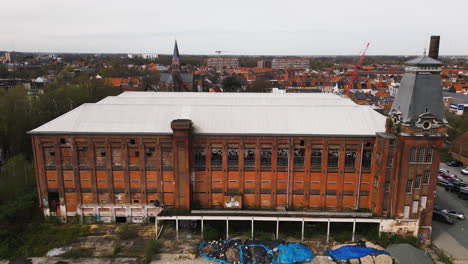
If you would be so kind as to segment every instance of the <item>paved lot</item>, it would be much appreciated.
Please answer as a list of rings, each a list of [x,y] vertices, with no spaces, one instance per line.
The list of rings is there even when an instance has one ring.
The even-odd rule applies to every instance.
[[[468,220],[456,220],[455,225],[449,225],[439,222],[433,221],[433,232],[432,238],[435,245],[450,254],[454,258],[460,261],[457,263],[468,263]],[[464,200],[458,199],[455,193],[448,192],[442,187],[438,186],[436,193],[436,202],[441,208],[454,209],[461,211],[468,217],[468,200]],[[441,164],[440,168],[448,169],[452,173],[457,175],[461,179],[468,182],[468,176],[465,176],[460,173],[460,168],[449,167],[444,164]]]

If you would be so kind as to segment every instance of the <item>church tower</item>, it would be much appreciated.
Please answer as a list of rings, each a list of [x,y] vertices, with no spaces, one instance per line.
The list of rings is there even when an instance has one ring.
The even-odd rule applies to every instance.
[[[444,110],[440,75],[442,63],[430,57],[422,56],[406,62],[405,72],[397,95],[393,104],[387,126],[387,130],[398,138],[398,160],[396,170],[396,179],[393,183],[392,190],[393,199],[392,210],[394,217],[398,219],[419,219],[419,238],[426,242],[430,241],[432,218],[432,212],[435,201],[435,194],[440,157],[440,151],[444,140],[447,135],[447,122]]]
[[[172,61],[172,68],[175,69],[179,69],[180,67],[180,59],[178,47],[177,43],[177,39],[175,42],[173,54]]]

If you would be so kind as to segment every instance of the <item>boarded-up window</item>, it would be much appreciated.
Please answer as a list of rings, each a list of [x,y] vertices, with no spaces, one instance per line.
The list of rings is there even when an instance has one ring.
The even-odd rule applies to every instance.
[[[56,155],[55,151],[53,147],[46,147],[43,149],[44,157],[45,166],[55,166],[56,164],[56,159],[55,155]]]
[[[61,154],[62,166],[71,166],[72,164],[72,155],[71,148],[68,147],[64,148],[66,147],[62,148],[61,149]]]
[[[88,148],[85,146],[79,146],[77,147],[78,157],[78,165],[81,166],[89,166]]]
[[[166,143],[162,145],[162,162],[163,170],[173,170],[173,157],[172,146],[170,143]]]

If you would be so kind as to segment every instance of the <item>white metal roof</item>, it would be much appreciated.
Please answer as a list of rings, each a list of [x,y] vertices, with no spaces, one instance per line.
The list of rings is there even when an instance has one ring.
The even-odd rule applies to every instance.
[[[258,105],[307,106],[331,106],[352,105],[356,104],[351,100],[338,97],[334,97],[316,98],[312,97],[306,98],[290,98],[286,97],[270,98],[266,97],[262,98],[239,97],[235,98],[223,97],[217,98],[219,97],[194,97],[186,96],[182,93],[180,97],[155,97],[151,96],[147,97],[129,97],[109,96],[98,102],[98,104],[155,104],[162,105],[160,104],[193,105]]]
[[[208,98],[251,98],[249,99],[258,98],[291,98],[289,99],[298,98],[339,98],[345,100],[349,100],[332,93],[288,93],[284,94],[266,93],[219,93],[197,92],[134,92],[124,92],[117,96],[120,97],[157,97],[161,98],[166,97],[171,98],[175,97]]]
[[[31,131],[34,134],[60,134],[64,133],[79,134],[83,133],[94,134],[111,134],[115,133],[130,134],[173,134],[169,123],[176,119],[192,119],[195,134],[240,135],[260,134],[265,135],[346,135],[352,136],[373,135],[378,132],[385,132],[385,117],[366,106],[356,105],[348,99],[344,99],[332,94],[324,96],[323,100],[314,96],[298,94],[293,95],[301,97],[299,104],[293,104],[293,98],[284,99],[284,94],[277,94],[273,96],[240,93],[230,94],[217,93],[213,95],[206,93],[135,93],[139,95],[128,99],[107,98],[96,104],[85,104]],[[148,94],[164,94],[160,99]],[[135,94],[126,92],[123,97]]]

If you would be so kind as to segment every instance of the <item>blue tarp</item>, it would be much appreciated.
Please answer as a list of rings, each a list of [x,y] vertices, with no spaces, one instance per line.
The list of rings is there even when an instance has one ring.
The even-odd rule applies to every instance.
[[[310,248],[302,244],[294,243],[293,243],[285,245],[281,245],[276,248],[278,251],[278,255],[277,259],[274,260],[273,263],[286,263],[307,262],[311,262],[314,257],[314,255],[310,249]]]
[[[335,250],[326,250],[326,252],[332,259],[337,260],[341,260],[358,259],[366,256],[376,254],[374,255],[384,254],[389,255],[389,253],[385,251],[381,250],[377,250],[372,248],[346,245],[339,248]]]

